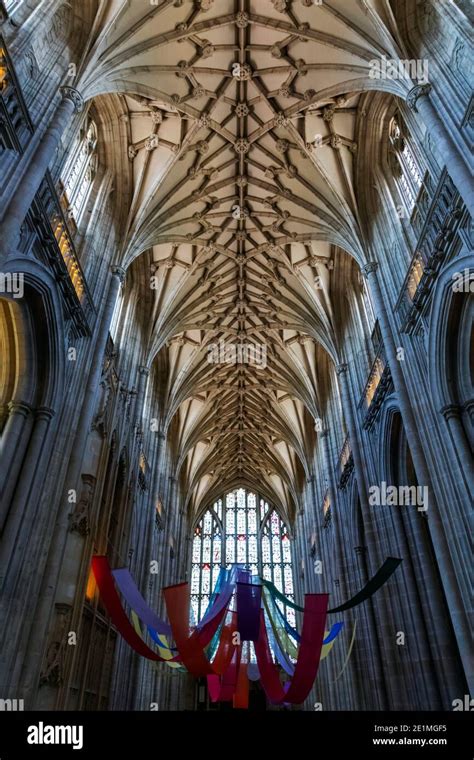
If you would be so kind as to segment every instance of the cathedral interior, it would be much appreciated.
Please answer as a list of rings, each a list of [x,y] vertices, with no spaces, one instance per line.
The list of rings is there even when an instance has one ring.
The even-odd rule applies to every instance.
[[[368,598],[327,620],[343,624],[305,699],[285,706],[269,700],[253,638],[242,643],[238,678],[246,679],[248,710],[358,711],[449,710],[472,691],[470,515],[474,480],[473,187],[472,3],[466,0],[0,0],[0,620],[0,700],[22,699],[26,710],[117,711],[217,711],[234,709],[230,700],[213,700],[205,678],[135,652],[112,615],[93,567],[94,558],[105,558],[112,570],[127,568],[148,610],[167,620],[165,589],[185,589],[191,629],[197,629],[218,595],[219,582],[236,567],[273,591],[262,620],[279,615],[281,639],[288,647],[278,676],[284,684],[299,652],[290,631],[301,630],[304,600],[329,595],[329,607],[338,607],[368,587],[389,557],[401,560],[391,576]],[[140,616],[120,597],[134,635],[158,651]]]

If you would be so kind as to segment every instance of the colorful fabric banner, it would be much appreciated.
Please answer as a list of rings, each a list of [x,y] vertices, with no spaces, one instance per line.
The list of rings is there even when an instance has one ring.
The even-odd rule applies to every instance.
[[[100,592],[101,598],[113,623],[126,642],[137,652],[146,658],[155,661],[165,662],[167,660],[159,655],[149,648],[135,630],[126,615],[117,592],[114,581],[107,558],[104,556],[94,556],[92,560],[92,570]],[[171,660],[174,661],[180,661],[179,655]]]
[[[122,595],[130,606],[147,626],[153,629],[160,634],[171,635],[171,626],[160,618],[150,609],[145,600],[140,593],[129,571],[125,567],[111,571],[115,581]]]
[[[354,621],[353,633],[346,657],[341,670],[332,683],[335,683],[343,674],[349,661],[352,651],[355,640],[356,628],[356,621]]]
[[[256,641],[259,634],[262,585],[238,581],[236,585],[237,589],[237,619],[238,623],[237,628],[242,641]]]
[[[163,589],[169,622],[165,622],[149,608],[126,567],[112,571],[105,556],[95,556],[92,561],[92,569],[102,600],[113,623],[124,639],[136,652],[155,663],[164,662],[170,667],[197,677],[206,676],[212,701],[231,701],[235,709],[246,709],[249,698],[249,679],[260,679],[267,697],[273,704],[301,704],[309,693],[316,677],[321,660],[328,656],[344,626],[342,622],[334,623],[328,632],[324,629],[327,614],[345,611],[366,601],[386,582],[402,562],[400,558],[388,557],[376,573],[361,590],[343,604],[328,610],[328,594],[306,594],[304,609],[287,598],[271,582],[254,578],[249,571],[238,565],[229,570],[222,568],[203,617],[195,626],[190,626],[190,601],[189,584],[182,583]],[[286,606],[304,613],[301,635],[289,622],[286,616]],[[348,664],[355,643],[356,627],[355,621],[352,636],[344,663],[334,682],[341,678]],[[258,664],[249,662],[251,644],[247,645],[244,656],[241,641],[253,641]],[[142,624],[158,647],[158,652],[151,649],[145,642]],[[117,588],[131,609],[131,623],[121,602]],[[227,611],[235,592],[236,611]],[[279,680],[283,670],[290,679],[284,684]],[[233,641],[236,632],[240,635],[239,643]],[[169,643],[173,636],[176,649]]]
[[[297,630],[290,625],[280,607],[272,598],[268,589],[265,589],[265,593],[264,595],[271,606],[272,613],[268,610],[270,616],[277,622],[275,619],[275,615],[283,624],[286,632],[298,643],[301,639],[300,635]],[[332,625],[331,630],[327,633],[327,637],[323,642],[324,645],[328,644],[334,639],[335,639],[344,625],[344,623],[340,622]],[[291,641],[288,653],[292,656],[297,656],[292,654],[293,645]],[[282,641],[286,640],[286,637],[282,638],[279,627],[279,634]]]
[[[278,662],[288,675],[293,676],[295,668],[290,658],[297,659],[298,651],[293,645],[282,626],[279,626],[272,613],[266,597],[268,593],[266,590],[264,597],[265,607],[268,619],[267,630],[271,646]],[[344,626],[344,623],[337,623],[332,626],[331,631],[326,631],[321,652],[320,660],[324,659],[328,656],[334,645],[337,637]],[[273,602],[274,609],[279,607]],[[272,602],[271,597],[269,597],[270,605]]]
[[[164,659],[167,666],[174,669],[178,669],[182,672],[186,672],[186,671],[179,662],[172,661],[174,655],[168,646],[163,647],[161,644],[161,640],[153,629],[148,628],[148,631],[154,634],[152,637],[154,641],[158,644],[158,652]],[[133,626],[138,635],[143,639],[143,634],[140,623],[140,620],[136,612],[132,609],[131,614],[131,618]],[[172,651],[177,653],[177,649]]]
[[[302,634],[298,657],[293,678],[285,688],[281,684],[278,671],[272,659],[266,629],[263,609],[261,613],[260,634],[255,647],[262,685],[269,700],[275,704],[297,704],[303,702],[310,691],[317,674],[323,641],[328,601],[328,594],[306,594],[305,603]]]
[[[221,677],[215,674],[208,674],[207,679],[208,689],[212,702],[225,701],[232,701],[237,685],[237,681],[241,657],[241,646],[236,646],[233,650],[229,661],[226,668]]]
[[[237,684],[237,680],[240,664],[242,652],[241,646],[236,646],[231,661],[228,667],[222,677],[219,697],[219,701],[232,701]]]
[[[278,606],[272,598],[266,589],[263,597],[265,609],[270,624],[269,629],[269,633],[272,632],[277,642],[279,647],[286,656],[296,660],[298,653],[298,649],[288,635],[285,629],[281,624],[277,612]]]
[[[218,595],[212,606],[208,606],[205,614],[201,620],[196,626],[196,630],[201,630],[217,616],[227,607],[233,594],[235,589],[236,572],[233,568],[227,582],[223,583]],[[164,594],[166,589],[163,589]],[[170,588],[176,588],[175,586]]]
[[[153,640],[161,649],[166,650],[175,654],[177,654],[177,649],[173,647],[170,647],[168,639],[164,636],[160,636],[152,627],[147,626],[148,633]]]
[[[341,612],[352,608],[362,603],[372,596],[381,586],[385,584],[401,563],[403,559],[391,557],[388,557],[382,566],[377,572],[359,592],[346,602],[339,606],[328,611],[330,613]]]
[[[213,661],[212,662],[212,667],[213,673],[219,676],[224,673],[231,662],[235,647],[233,640],[233,635],[236,630],[237,624],[237,612],[231,612],[229,621],[223,626],[221,636],[220,643]]]
[[[340,622],[333,624],[329,632],[325,636],[323,641],[323,645],[327,645],[334,641],[336,637],[337,637],[344,626],[344,622]]]
[[[233,709],[248,709],[249,703],[249,681],[247,673],[247,663],[241,660],[238,673],[236,689],[233,698]]]
[[[293,676],[294,672],[294,666],[291,662],[287,654],[284,650],[276,634],[271,621],[270,622],[270,626],[267,626],[267,633],[271,647],[279,664],[288,675]]]
[[[231,596],[228,596],[224,605],[219,597],[213,607],[217,607],[217,613],[213,612],[206,623],[202,627],[196,628],[192,634],[189,633],[189,609],[190,605],[189,584],[183,583],[168,587],[163,590],[165,601],[174,639],[182,662],[189,672],[196,677],[200,677],[212,674],[213,670],[205,653],[204,649],[211,641],[225,615],[228,604]]]
[[[388,557],[373,577],[364,587],[364,588],[343,604],[335,608],[329,609],[328,614],[344,611],[360,604],[372,596],[381,586],[385,584],[401,563],[403,559],[391,557]],[[262,580],[263,585],[268,588],[274,598],[279,600],[289,607],[297,611],[303,612],[304,608],[294,603],[278,590],[274,584],[266,580]]]
[[[305,605],[300,646],[294,676],[286,692],[284,701],[293,704],[302,703],[310,692],[317,675],[323,642],[329,595],[325,594],[307,594],[305,598]]]

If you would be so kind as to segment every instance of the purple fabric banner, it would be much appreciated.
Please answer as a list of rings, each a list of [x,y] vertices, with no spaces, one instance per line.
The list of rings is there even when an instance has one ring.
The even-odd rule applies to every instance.
[[[242,641],[255,641],[258,639],[260,627],[260,614],[262,587],[253,583],[241,582],[237,582],[237,609],[238,631]]]
[[[145,624],[161,634],[167,635],[171,635],[171,626],[156,615],[148,606],[146,602],[140,593],[129,571],[126,568],[113,570],[112,574],[117,585],[122,595],[130,606]]]

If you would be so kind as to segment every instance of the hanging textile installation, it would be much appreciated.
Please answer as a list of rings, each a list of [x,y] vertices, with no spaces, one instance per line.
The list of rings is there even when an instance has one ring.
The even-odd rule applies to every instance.
[[[162,589],[169,623],[162,619],[148,606],[127,569],[111,570],[106,556],[93,556],[92,567],[102,601],[113,623],[126,642],[140,655],[156,663],[161,662],[178,671],[188,673],[197,678],[206,677],[211,702],[230,701],[235,709],[247,709],[249,702],[249,681],[259,680],[269,702],[276,705],[301,704],[309,694],[317,676],[320,663],[331,651],[344,625],[342,621],[327,625],[327,616],[353,608],[370,598],[392,576],[402,559],[389,557],[369,582],[349,600],[336,608],[328,609],[329,594],[306,594],[304,607],[300,607],[282,593],[270,582],[252,574],[239,565],[221,569],[202,619],[192,624],[189,583],[181,583]],[[302,614],[301,634],[288,620],[285,613],[287,606]],[[351,640],[345,660],[336,680],[341,677],[348,663],[354,643],[356,627],[354,622]],[[147,633],[156,647],[156,651],[147,644],[145,638]],[[130,609],[130,619],[125,610],[119,592]]]

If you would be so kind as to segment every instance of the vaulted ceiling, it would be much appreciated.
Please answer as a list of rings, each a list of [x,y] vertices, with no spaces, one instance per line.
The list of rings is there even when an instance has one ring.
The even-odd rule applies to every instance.
[[[128,159],[133,165],[134,192],[126,225],[121,261],[126,266],[144,252],[152,250],[151,281],[155,296],[149,334],[149,356],[162,368],[164,428],[173,427],[179,470],[191,510],[197,510],[224,489],[243,484],[260,491],[293,516],[303,480],[311,471],[315,417],[319,417],[321,373],[327,372],[328,356],[337,362],[339,353],[333,298],[336,253],[343,248],[361,263],[365,256],[354,177],[358,151],[357,128],[365,116],[362,93],[381,86],[369,76],[369,61],[382,55],[397,56],[393,19],[386,0],[326,0],[320,5],[311,0],[164,0],[155,4],[117,1],[104,4],[88,59],[84,59],[79,87],[89,99],[108,92],[121,92],[127,107]],[[256,346],[255,360],[230,362],[218,349],[231,347],[244,353]],[[382,85],[402,97],[409,85],[394,81]]]

